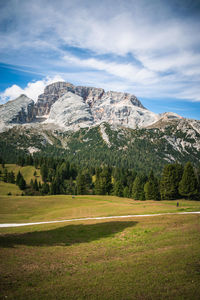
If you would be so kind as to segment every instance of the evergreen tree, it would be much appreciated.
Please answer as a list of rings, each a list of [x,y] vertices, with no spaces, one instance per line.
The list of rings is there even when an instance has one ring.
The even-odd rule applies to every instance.
[[[57,172],[57,174],[60,178],[62,180],[69,179],[70,177],[69,166],[69,162],[64,162],[58,167]]]
[[[179,191],[180,195],[185,197],[189,199],[194,199],[196,195],[197,197],[198,191],[198,184],[197,179],[192,165],[189,161],[185,166],[182,178],[179,184]]]
[[[144,186],[146,182],[146,177],[142,175],[137,175],[133,183],[132,192],[132,198],[136,200],[145,200]]]
[[[128,186],[126,186],[123,191],[123,197],[130,198],[131,196],[130,190]]]
[[[41,189],[41,193],[45,195],[46,194],[48,194],[50,190],[49,185],[49,184],[45,182],[46,183],[42,184]]]
[[[39,188],[38,183],[36,178],[33,184],[33,187],[35,191],[39,191]]]
[[[18,171],[16,179],[16,184],[19,185],[19,182],[22,176],[21,172],[19,171]]]
[[[78,173],[77,172],[77,168],[75,164],[71,163],[69,167],[69,176],[73,178],[71,179],[75,179]]]
[[[178,189],[179,183],[182,177],[183,173],[183,167],[179,164],[169,164],[164,166],[160,184],[160,189],[161,199],[163,200],[167,199],[172,200],[170,199],[175,199],[179,198],[179,193]]]
[[[115,181],[114,184],[113,189],[113,193],[114,195],[119,197],[123,197],[123,193],[124,187],[121,181]]]
[[[154,176],[153,171],[151,171],[149,175],[148,180],[145,184],[144,186],[145,198],[147,200],[160,200],[159,186],[158,183],[157,179]]]
[[[39,191],[42,187],[41,182],[39,181],[38,185]]]
[[[42,164],[40,170],[40,171],[42,178],[43,181],[46,182],[48,177],[48,168],[46,164]]]
[[[23,167],[25,164],[25,160],[24,156],[19,156],[17,162],[18,165]]]
[[[87,192],[86,186],[86,182],[84,174],[80,173],[79,173],[76,179],[77,191],[77,193],[78,195],[82,195],[87,194],[88,190]]]
[[[83,174],[85,178],[86,190],[88,193],[92,187],[92,178],[90,174],[88,169],[84,171]]]
[[[25,160],[25,164],[28,165],[33,165],[33,158],[31,154],[27,156]]]
[[[75,185],[73,181],[72,176],[70,179],[65,181],[65,186],[66,194],[71,195],[72,195],[76,194],[75,189]]]
[[[19,187],[21,190],[27,189],[26,188],[26,180],[25,182],[24,178],[20,172],[21,171],[19,171],[16,178],[16,183]]]
[[[56,176],[52,182],[50,188],[50,194],[65,194],[65,190],[63,184],[64,183],[60,180],[59,176]]]
[[[19,180],[19,184],[18,185],[21,190],[27,189],[26,188],[26,182],[23,177],[23,175]]]
[[[49,169],[48,174],[47,182],[48,180],[48,182],[52,182],[53,178],[55,177],[56,171],[53,169]]]
[[[33,179],[31,179],[30,184],[31,188],[33,189],[34,188],[34,184]]]
[[[15,175],[13,171],[9,172],[8,171],[7,178],[7,182],[12,183],[14,184],[15,182]]]
[[[106,195],[106,194],[110,194],[112,188],[111,177],[111,169],[107,167],[104,167],[101,173],[96,175],[95,190],[95,194]]]

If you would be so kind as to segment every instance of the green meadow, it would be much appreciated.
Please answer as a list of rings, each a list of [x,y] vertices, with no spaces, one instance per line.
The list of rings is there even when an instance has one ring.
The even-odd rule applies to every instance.
[[[13,228],[0,228],[0,299],[108,299],[200,299],[200,215],[166,215],[135,218],[101,220],[79,221]],[[134,214],[152,214],[161,212],[194,211],[200,210],[200,202],[181,200],[178,208],[175,201],[135,201],[130,199],[107,196],[57,196],[37,197],[15,196],[0,196],[0,223],[57,220],[86,217]]]
[[[25,180],[28,184],[30,183],[31,179],[33,180],[37,179],[38,182],[42,182],[41,174],[40,173],[40,169],[37,169],[33,166],[22,166],[24,167],[14,164],[5,164],[5,167],[9,173],[10,172],[13,171],[16,177],[19,170],[23,176]],[[4,168],[3,170],[2,165],[0,165],[0,169],[3,174]],[[36,176],[34,176],[34,172],[36,172]]]

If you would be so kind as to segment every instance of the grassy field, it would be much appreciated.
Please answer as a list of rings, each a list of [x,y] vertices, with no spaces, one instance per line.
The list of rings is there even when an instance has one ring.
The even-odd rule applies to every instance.
[[[0,228],[0,299],[99,299],[113,300],[118,299],[200,299],[200,215],[167,215],[163,216],[95,221],[86,221],[12,228]],[[180,200],[180,207],[176,208],[176,201],[163,201],[159,202],[147,201],[143,202],[114,197],[94,196],[78,196],[74,199],[69,196],[27,197],[10,197],[0,197],[0,204],[1,210],[0,223],[9,222],[24,222],[93,216],[133,214],[146,214],[150,213],[200,210],[200,202]]]
[[[0,205],[1,209],[0,214],[0,223],[13,222],[24,222],[58,220],[74,218],[107,216],[137,214],[148,214],[168,212],[195,211],[200,211],[200,201],[191,201],[179,200],[179,207],[176,206],[177,201],[134,201],[133,199],[125,198],[121,198],[113,196],[75,196],[75,198],[69,195],[54,195],[52,196],[19,196],[15,197],[9,196],[0,196]]]
[[[40,175],[40,170],[35,168],[34,166],[26,166],[22,167],[15,164],[5,164],[5,167],[8,171],[9,172],[13,171],[15,173],[15,177],[17,175],[18,171],[20,171],[24,178],[27,183],[29,184],[32,178],[34,181],[36,178],[38,182],[42,182],[41,173]],[[0,169],[3,173],[3,169],[1,164],[0,167]],[[36,176],[34,176],[34,172],[36,171]]]
[[[17,185],[9,183],[7,183],[0,181],[0,195],[8,195],[10,193],[13,195],[21,195],[22,193],[22,192]]]

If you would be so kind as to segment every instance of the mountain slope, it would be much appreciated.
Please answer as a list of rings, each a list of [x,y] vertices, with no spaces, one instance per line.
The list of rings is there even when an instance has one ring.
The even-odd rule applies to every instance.
[[[197,166],[200,160],[200,121],[185,119],[174,113],[166,113],[159,115],[145,109],[138,99],[133,95],[115,92],[106,92],[102,89],[82,87],[76,87],[68,83],[60,82],[46,86],[44,93],[38,97],[38,101],[34,103],[25,96],[21,96],[17,99],[0,107],[3,132],[0,133],[0,156],[9,162],[16,162],[17,155],[31,154],[63,157],[83,165],[97,166],[103,164],[132,168],[148,171],[152,168],[159,173],[164,164],[175,162],[185,163],[189,160]],[[10,109],[14,103],[15,109]]]
[[[11,129],[5,133],[0,133],[0,156],[4,157],[8,161],[15,162],[19,153],[23,154],[35,153],[35,155],[62,157],[81,165],[98,166],[103,164],[112,165],[129,168],[147,172],[152,169],[158,174],[166,163],[173,163],[176,161],[183,163],[190,161],[197,166],[200,160],[200,134],[196,131],[191,131],[191,125],[184,120],[182,125],[186,129],[183,131],[179,130],[180,123],[176,121],[161,129],[157,128],[141,129],[136,130],[122,127],[114,127],[106,123],[93,127],[83,128],[74,132],[69,131],[65,132],[56,129],[45,127],[41,128],[38,123],[35,127],[19,126]]]

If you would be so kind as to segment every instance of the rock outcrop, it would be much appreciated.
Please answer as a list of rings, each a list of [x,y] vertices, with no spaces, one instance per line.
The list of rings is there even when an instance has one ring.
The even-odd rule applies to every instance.
[[[104,89],[91,87],[79,86],[74,86],[73,84],[65,82],[57,82],[47,86],[44,91],[44,93],[39,96],[36,105],[36,110],[38,116],[48,115],[50,111],[52,105],[61,97],[68,92],[70,92],[82,97],[85,103],[92,107],[95,105],[98,106],[109,98],[111,99],[111,103],[117,102],[124,101],[124,99],[129,99],[132,104],[139,107],[144,108],[140,101],[133,95],[127,93],[113,92],[105,92]]]
[[[38,96],[38,100],[35,106],[37,116],[41,116],[48,115],[53,104],[61,97],[68,92],[74,92],[74,88],[75,88],[72,84],[64,82],[57,82],[46,86],[46,87],[43,94],[42,94]]]
[[[9,128],[17,124],[21,124],[35,122],[40,122],[41,124],[49,124],[61,127],[63,131],[75,131],[81,128],[95,126],[103,123],[107,123],[114,126],[120,126],[134,129],[139,128],[161,128],[171,122],[182,119],[182,117],[174,113],[156,114],[146,109],[136,97],[128,93],[124,93],[111,91],[105,92],[104,89],[91,87],[78,86],[65,82],[56,82],[46,87],[43,94],[39,96],[36,103],[25,95],[22,95],[16,99],[8,102],[0,107],[0,127],[1,131],[9,125]],[[193,127],[198,126],[194,120]]]
[[[81,128],[88,127],[90,127],[93,123],[93,118],[88,104],[84,102],[83,98],[71,92],[67,92],[52,105],[49,116],[45,123],[52,123],[57,124],[62,127],[67,128],[71,130],[77,130]]]
[[[26,96],[22,94],[22,95],[15,99],[16,100],[9,101],[5,104],[0,106],[0,128],[2,131],[2,128],[10,124],[21,124],[33,122],[35,120],[36,114],[34,106],[34,101]]]
[[[159,119],[158,115],[147,110],[135,96],[127,93],[115,92],[111,91],[107,92],[100,88],[87,87],[81,86],[75,86],[69,83],[63,82],[58,82],[50,85],[45,88],[44,94],[40,95],[36,104],[37,116],[47,116],[45,123],[55,123],[59,125],[64,126],[66,130],[68,130],[81,128],[99,124],[103,122],[106,122],[113,125],[119,125],[132,128],[143,127],[147,126],[155,122]],[[71,93],[70,100],[71,101],[70,108],[65,108],[70,97],[62,98],[69,93]],[[77,95],[79,97],[73,97],[73,94]],[[85,119],[80,116],[86,115]],[[71,120],[75,120],[73,125]],[[72,118],[72,115],[78,115]],[[72,104],[74,100],[74,106]],[[64,113],[61,113],[62,109]]]

